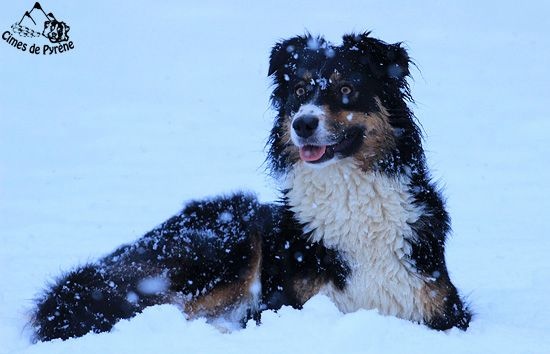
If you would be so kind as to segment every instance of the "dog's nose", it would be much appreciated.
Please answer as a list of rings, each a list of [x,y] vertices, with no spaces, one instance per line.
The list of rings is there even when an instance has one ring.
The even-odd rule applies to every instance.
[[[296,133],[299,137],[306,138],[310,137],[314,133],[318,126],[320,120],[316,116],[312,115],[304,115],[294,120],[292,126]]]

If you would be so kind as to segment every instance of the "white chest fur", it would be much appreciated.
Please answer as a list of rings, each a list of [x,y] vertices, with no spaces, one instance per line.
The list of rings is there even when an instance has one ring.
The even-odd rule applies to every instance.
[[[324,288],[323,292],[330,296],[342,312],[350,312],[361,308],[376,309],[382,314],[391,315],[421,322],[423,315],[423,311],[419,293],[424,282],[407,261],[412,249],[407,241],[415,238],[410,225],[419,218],[421,210],[412,204],[411,196],[407,191],[405,180],[361,171],[350,158],[319,169],[306,166],[302,162],[298,163],[287,181],[289,203],[299,221],[306,224],[306,232],[313,231],[312,238],[316,241],[323,241],[326,246],[341,252],[352,269],[346,287],[342,292],[331,285]]]

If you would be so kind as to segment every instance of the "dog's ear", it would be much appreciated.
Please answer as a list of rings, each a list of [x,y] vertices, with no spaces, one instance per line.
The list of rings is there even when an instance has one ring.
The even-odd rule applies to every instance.
[[[272,49],[270,57],[270,63],[268,73],[268,77],[276,73],[281,73],[283,68],[285,64],[289,63],[291,57],[295,55],[295,52],[302,50],[307,44],[308,38],[307,36],[298,36],[276,43]]]
[[[410,59],[406,50],[402,47],[402,43],[389,44],[377,39],[370,37],[370,31],[359,35],[353,34],[343,36],[343,47],[349,50],[355,51],[359,51],[360,55],[359,59],[361,63],[368,65],[373,74],[381,78],[385,77],[400,80],[409,75],[409,67]]]

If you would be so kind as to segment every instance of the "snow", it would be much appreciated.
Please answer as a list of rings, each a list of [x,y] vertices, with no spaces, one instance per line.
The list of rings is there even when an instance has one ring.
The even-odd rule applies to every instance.
[[[152,277],[146,278],[141,280],[138,284],[138,289],[140,293],[148,295],[159,293],[161,293],[169,287],[169,283],[167,279],[162,277]],[[131,294],[128,295],[131,296]]]
[[[219,222],[224,223],[228,223],[232,221],[233,220],[233,216],[231,212],[225,211],[226,212],[222,212],[219,216]]]
[[[41,4],[68,23],[75,49],[60,55],[35,57],[0,43],[0,353],[148,353],[152,352],[249,353],[313,352],[322,353],[550,353],[550,308],[546,299],[550,289],[548,219],[550,187],[548,98],[550,41],[545,24],[550,5],[541,1],[521,4],[511,1],[412,2],[318,1],[309,4],[280,0],[275,7],[262,2],[156,2],[134,1],[131,6],[109,1],[75,2],[65,0]],[[269,107],[270,82],[266,77],[271,46],[279,40],[307,30],[337,43],[343,32],[373,30],[373,35],[389,42],[403,41],[420,70],[413,67],[412,93],[418,103],[413,107],[426,133],[426,150],[434,175],[445,187],[454,233],[447,246],[447,261],[453,280],[468,297],[477,315],[468,331],[436,332],[409,322],[363,310],[343,316],[326,297],[316,296],[301,311],[285,308],[277,313],[264,312],[262,325],[224,334],[202,319],[187,321],[178,308],[159,305],[128,321],[121,321],[111,333],[91,334],[78,339],[31,344],[26,323],[34,295],[61,272],[106,254],[117,246],[137,238],[179,210],[184,201],[243,189],[256,191],[264,202],[276,199],[275,185],[264,173],[265,144],[273,115]],[[33,3],[3,2],[0,22],[3,33]]]

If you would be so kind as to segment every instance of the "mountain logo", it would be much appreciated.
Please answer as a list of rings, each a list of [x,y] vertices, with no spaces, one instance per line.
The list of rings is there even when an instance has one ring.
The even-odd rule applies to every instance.
[[[70,26],[65,22],[58,20],[52,12],[47,13],[43,8],[39,2],[36,2],[30,11],[26,11],[18,22],[14,23],[11,27],[11,31],[5,31],[2,35],[2,39],[12,46],[24,52],[29,48],[29,53],[34,54],[43,54],[45,55],[58,54],[74,49],[74,43],[69,40],[69,36]],[[47,41],[52,44],[41,45],[35,43],[30,45],[26,42],[27,40],[38,41]],[[21,40],[16,38],[17,37],[21,38]]]

